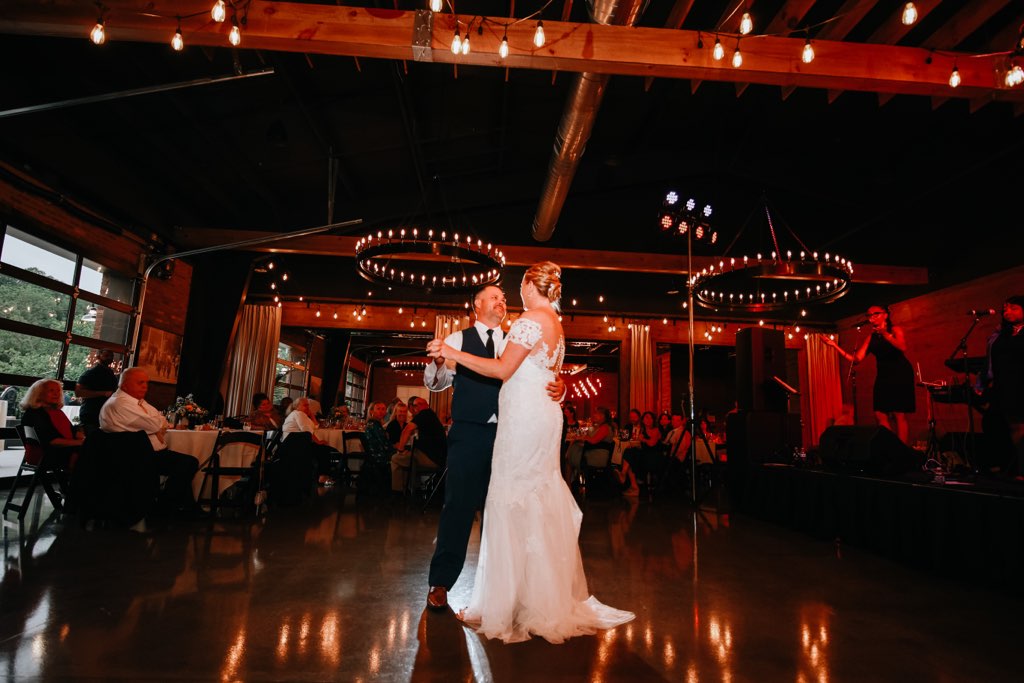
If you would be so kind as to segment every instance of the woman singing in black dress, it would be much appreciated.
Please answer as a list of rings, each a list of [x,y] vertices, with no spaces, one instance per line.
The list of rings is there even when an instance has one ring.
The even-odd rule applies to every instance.
[[[852,354],[845,351],[833,340],[826,337],[822,340],[837,350],[847,361],[859,363],[870,353],[876,357],[876,376],[873,393],[873,408],[879,425],[894,431],[905,444],[908,439],[907,414],[915,412],[916,407],[914,370],[906,356],[907,344],[902,328],[892,325],[888,306],[871,306],[866,313],[873,333],[866,338]],[[895,421],[895,431],[891,425]]]

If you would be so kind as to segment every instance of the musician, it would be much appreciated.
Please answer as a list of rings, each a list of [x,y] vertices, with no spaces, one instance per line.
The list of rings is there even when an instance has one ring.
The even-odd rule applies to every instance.
[[[907,345],[903,329],[893,324],[888,307],[878,305],[869,307],[866,318],[871,327],[871,334],[862,341],[854,353],[845,352],[833,339],[823,337],[823,342],[834,348],[850,363],[859,363],[870,353],[876,357],[876,377],[873,392],[873,408],[878,424],[895,432],[904,443],[908,443],[908,429],[906,416],[916,410],[915,381],[913,368],[906,355]]]
[[[1002,324],[990,337],[987,344],[987,368],[979,377],[979,390],[990,405],[986,416],[985,430],[989,435],[1008,434],[1010,443],[1004,448],[1000,448],[997,456],[1003,472],[1018,479],[1024,479],[1024,330],[1024,295],[1016,295],[1007,298],[1002,307]],[[1006,442],[996,437],[997,442]]]

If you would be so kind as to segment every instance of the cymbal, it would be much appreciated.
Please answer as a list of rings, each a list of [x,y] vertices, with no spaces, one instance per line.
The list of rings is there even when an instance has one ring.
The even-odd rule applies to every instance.
[[[987,369],[987,358],[984,356],[968,357],[966,359],[962,357],[953,358],[945,360],[945,366],[954,372],[961,373],[966,372],[972,374],[977,374]]]

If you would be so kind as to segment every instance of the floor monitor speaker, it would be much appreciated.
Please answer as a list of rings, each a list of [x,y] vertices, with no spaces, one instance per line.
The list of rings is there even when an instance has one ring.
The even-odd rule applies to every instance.
[[[823,465],[832,470],[878,475],[899,475],[911,470],[920,468],[923,463],[923,456],[905,444],[890,430],[879,426],[835,426],[827,428],[822,434],[819,443],[819,452]]]

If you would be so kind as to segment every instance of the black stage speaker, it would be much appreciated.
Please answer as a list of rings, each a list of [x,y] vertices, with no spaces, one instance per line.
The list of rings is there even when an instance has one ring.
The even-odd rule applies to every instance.
[[[773,380],[773,376],[786,381],[786,371],[785,344],[783,332],[759,327],[747,327],[736,332],[736,375],[738,408],[742,410],[753,411],[771,411],[785,413],[787,409],[787,397],[785,391]]]
[[[834,426],[828,428],[822,433],[819,444],[819,452],[823,465],[832,470],[861,473],[873,475],[900,475],[913,469],[919,469],[923,464],[923,456],[905,444],[890,430],[877,426]]]

